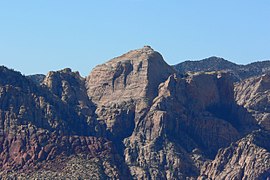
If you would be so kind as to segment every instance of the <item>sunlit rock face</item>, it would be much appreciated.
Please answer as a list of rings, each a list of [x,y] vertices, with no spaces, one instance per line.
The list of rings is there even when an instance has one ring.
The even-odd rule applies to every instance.
[[[105,121],[108,129],[113,135],[122,139],[132,134],[136,124],[147,112],[153,100],[158,95],[158,87],[160,83],[166,80],[168,76],[174,73],[173,68],[168,65],[163,59],[161,55],[148,46],[146,46],[141,49],[131,51],[121,56],[115,58],[102,65],[97,66],[86,79],[86,85],[89,97],[97,106],[97,110],[96,112],[100,120]]]

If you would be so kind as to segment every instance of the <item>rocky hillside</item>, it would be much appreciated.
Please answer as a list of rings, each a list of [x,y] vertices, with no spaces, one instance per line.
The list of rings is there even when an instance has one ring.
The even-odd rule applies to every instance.
[[[131,51],[96,67],[86,78],[81,77],[79,73],[67,68],[56,72],[50,72],[44,77],[27,77],[5,67],[0,67],[0,178],[45,179],[184,179],[265,179],[270,178],[270,145],[269,140],[270,134],[268,105],[268,92],[270,88],[270,78],[266,75],[251,78],[234,83],[235,76],[230,72],[223,71],[219,68],[222,63],[218,59],[215,66],[205,72],[197,72],[181,75],[164,61],[162,56],[148,45],[140,49]],[[239,65],[227,62],[228,69]]]
[[[239,65],[231,62],[222,58],[216,57],[210,57],[205,59],[197,61],[186,61],[173,66],[180,74],[184,74],[188,72],[201,72],[210,71],[208,72],[215,71],[224,71],[232,73],[233,76],[235,81],[239,81],[250,77],[263,75],[265,73],[270,72],[270,61],[266,61],[256,62],[245,65]]]

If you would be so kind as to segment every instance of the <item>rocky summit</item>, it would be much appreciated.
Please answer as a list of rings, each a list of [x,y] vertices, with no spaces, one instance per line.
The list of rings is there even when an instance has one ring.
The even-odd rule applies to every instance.
[[[161,54],[155,51],[149,45],[139,49],[130,51],[103,64],[96,66],[87,77],[81,77],[79,72],[74,72],[68,68],[58,71],[51,71],[46,76],[41,74],[29,76],[25,76],[20,73],[3,66],[0,67],[0,179],[6,179],[188,179],[227,179],[270,179],[270,76],[268,72],[269,61],[256,62],[248,65],[237,65],[221,58],[214,57],[194,62],[189,61],[173,66],[168,65],[164,60]]]

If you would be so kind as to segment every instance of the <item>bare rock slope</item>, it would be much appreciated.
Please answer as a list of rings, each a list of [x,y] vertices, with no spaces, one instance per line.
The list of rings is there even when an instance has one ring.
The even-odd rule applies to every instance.
[[[158,95],[158,87],[160,83],[166,80],[169,75],[174,73],[174,69],[167,64],[159,53],[154,51],[151,47],[146,46],[141,49],[131,51],[119,57],[113,59],[104,64],[97,66],[89,75],[86,80],[87,91],[90,98],[97,106],[96,112],[100,120],[103,120],[106,124],[108,129],[114,136],[123,138],[128,136],[133,132],[135,125],[147,112],[153,100]]]
[[[268,74],[264,74],[264,75],[257,77],[253,77],[241,82],[235,84],[235,94],[236,100],[239,105],[243,106],[251,112],[256,120],[257,120],[259,125],[263,128],[269,130],[270,130],[270,99],[269,101],[270,93],[270,75]]]

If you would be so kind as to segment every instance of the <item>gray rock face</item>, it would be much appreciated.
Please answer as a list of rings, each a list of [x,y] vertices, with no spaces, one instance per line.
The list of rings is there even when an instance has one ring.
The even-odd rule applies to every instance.
[[[269,99],[270,95],[270,75],[268,74],[261,75],[263,76],[248,79],[244,81],[240,82],[235,85],[235,92],[236,100],[239,105],[243,106],[249,110],[253,115],[258,122],[258,123],[261,127],[265,129],[270,130],[270,103]]]
[[[208,164],[206,163],[204,167],[201,170],[201,178],[222,179],[266,179],[270,177],[270,152],[269,140],[270,136],[269,132],[265,131],[255,131],[247,136],[232,144],[227,148],[219,150],[218,154],[214,160]]]
[[[119,57],[113,59],[104,64],[100,65],[93,69],[91,73],[87,78],[87,82],[88,94],[95,103],[102,105],[107,104],[112,102],[125,101],[133,100],[145,105],[142,106],[148,106],[157,94],[157,89],[159,84],[165,80],[168,76],[174,72],[172,68],[168,65],[166,63],[158,52],[156,52],[148,46],[143,47],[145,48],[131,51]],[[143,98],[145,102],[141,102]]]
[[[45,77],[43,83],[42,81],[43,86],[47,87],[51,93],[59,98],[64,104],[69,106],[73,111],[75,111],[78,117],[78,121],[83,121],[87,123],[90,127],[90,129],[88,129],[89,133],[96,134],[92,131],[95,129],[95,126],[99,126],[95,118],[95,110],[96,108],[92,101],[89,99],[85,85],[85,79],[80,76],[78,72],[73,72],[68,68],[63,70],[55,72],[52,71]],[[100,129],[103,127],[96,127],[96,129]],[[77,123],[80,124],[82,123]],[[97,132],[100,133],[102,132]]]
[[[131,136],[125,139],[125,158],[128,165],[134,178],[139,177],[145,179],[150,178],[154,179],[160,177],[170,179],[194,178],[198,176],[201,167],[205,160],[215,156],[219,148],[228,146],[231,142],[235,141],[242,136],[241,128],[236,124],[241,124],[242,119],[233,109],[237,110],[237,106],[234,100],[233,85],[228,74],[211,74],[199,73],[187,78],[180,78],[175,75],[171,75],[164,83],[160,84],[158,96],[155,98],[151,107],[144,119],[136,125],[135,130]],[[227,109],[225,116],[221,115],[220,108]]]
[[[118,137],[126,137],[132,133],[135,125],[139,120],[144,115],[151,104],[153,99],[157,96],[159,84],[167,79],[170,74],[174,73],[174,70],[165,62],[160,54],[148,46],[146,46],[141,49],[131,51],[119,57],[113,59],[104,64],[100,65],[93,69],[93,70],[87,78],[86,83],[88,94],[91,99],[97,106],[97,112],[99,119],[105,122],[109,130]]]

